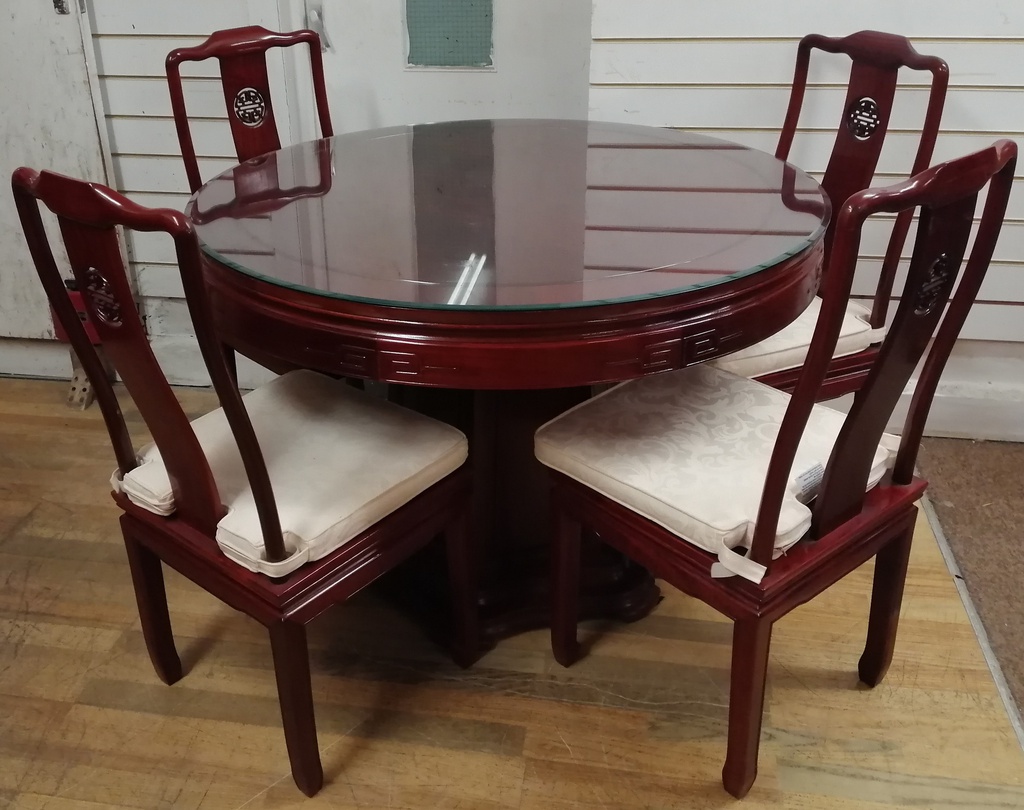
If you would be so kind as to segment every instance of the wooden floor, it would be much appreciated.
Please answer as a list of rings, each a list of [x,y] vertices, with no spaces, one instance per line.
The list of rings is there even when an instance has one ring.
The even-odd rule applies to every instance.
[[[314,689],[327,785],[315,799],[305,799],[291,783],[263,628],[218,603],[172,573],[167,586],[186,677],[172,688],[159,683],[146,657],[107,481],[114,462],[95,406],[83,415],[63,406],[64,385],[0,379],[0,807],[64,810],[107,807],[204,808],[715,808],[736,805],[718,782],[725,751],[729,626],[698,603],[671,592],[651,616],[633,626],[585,626],[597,639],[591,656],[567,671],[552,662],[545,633],[530,633],[504,642],[469,671],[458,670],[403,617],[372,596],[361,596],[312,624]],[[864,634],[870,570],[858,571],[832,592],[777,624],[772,652],[760,775],[742,808],[1024,808],[1024,762],[959,599],[927,526],[920,523],[894,664],[885,683],[872,692],[858,685],[854,670]],[[208,397],[191,391],[183,395],[191,411],[200,412]]]

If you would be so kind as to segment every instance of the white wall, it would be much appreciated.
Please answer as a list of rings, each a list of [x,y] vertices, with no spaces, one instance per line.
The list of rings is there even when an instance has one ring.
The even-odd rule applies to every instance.
[[[334,129],[341,132],[410,123],[500,117],[539,117],[586,118],[587,105],[586,87],[589,61],[591,0],[493,0],[493,66],[482,68],[427,68],[406,66],[407,41],[404,20],[405,0],[347,0],[343,3],[319,2],[331,47],[323,56]],[[303,0],[280,0],[282,26],[296,28],[306,25]],[[305,126],[299,132],[305,139],[316,134]],[[304,124],[313,120],[309,109],[303,111]]]
[[[555,8],[546,0],[495,0],[493,70],[429,70],[405,68],[404,0],[348,0],[323,4],[334,47],[325,57],[333,121],[337,132],[398,123],[489,117],[582,117],[586,115],[591,0],[560,0]],[[163,62],[171,48],[200,42],[214,29],[253,24],[284,31],[305,26],[304,0],[177,0],[173,4],[128,3],[123,0],[88,0],[117,187],[144,204],[182,209],[188,200],[187,184],[170,112]],[[172,383],[203,384],[207,377],[191,340],[192,331],[169,245],[158,238],[138,234],[129,247],[152,343]],[[215,62],[184,67],[186,101],[193,116],[193,133],[204,179],[235,164]],[[281,134],[286,142],[316,135],[311,98],[299,83],[289,84],[291,77],[309,74],[304,62],[287,67],[279,60],[270,62],[276,108],[290,110],[293,132]],[[243,381],[258,381],[251,368],[242,370]]]
[[[1024,5],[1017,0],[900,0],[865,0],[847,5],[816,0],[720,0],[714,3],[681,3],[676,0],[593,0],[593,28],[590,0],[495,0],[495,71],[483,72],[406,70],[400,0],[350,0],[325,3],[328,27],[343,24],[344,31],[327,60],[333,114],[338,130],[414,120],[513,115],[583,117],[690,128],[772,150],[783,117],[796,43],[809,30],[838,36],[867,27],[907,34],[922,52],[940,54],[950,63],[951,85],[936,159],[947,158],[986,145],[999,136],[1024,136]],[[178,44],[197,43],[216,28],[255,23],[284,30],[304,24],[304,0],[180,0],[172,4],[88,0],[117,185],[142,203],[183,208],[188,194],[163,77],[163,56]],[[970,401],[980,392],[1009,414],[1024,396],[1024,318],[1018,317],[1024,297],[1024,189],[1012,198],[1008,222],[979,304],[966,329],[967,336],[944,386],[950,401]],[[191,331],[168,250],[145,236],[132,245],[132,259],[154,344],[176,382],[202,382],[198,358],[180,351]],[[195,115],[194,132],[206,177],[234,163],[214,66],[197,67],[187,90]],[[825,62],[812,73],[811,112],[792,157],[810,172],[821,171],[832,141],[828,107],[844,77],[840,69]],[[878,180],[889,182],[910,164],[910,121],[890,133]],[[1024,428],[1009,416],[984,423],[991,434],[1024,438]],[[883,228],[868,238],[865,267],[878,262]],[[313,133],[300,101],[296,108],[295,138]],[[980,419],[963,428],[956,408],[944,432],[976,432]],[[923,90],[911,91],[910,111],[922,104]],[[272,78],[284,85],[284,66],[277,64]]]
[[[675,0],[594,0],[589,109],[590,118],[687,128],[773,152],[785,113],[798,39],[811,31],[839,37],[865,28],[888,31],[908,36],[920,52],[942,56],[950,66],[950,85],[934,159],[939,162],[983,147],[1004,136],[1024,141],[1024,4],[1016,0],[900,0],[866,0],[842,4],[803,0],[766,3],[755,0],[719,0],[714,3],[680,3]],[[994,261],[941,386],[929,426],[930,433],[1024,439],[1024,274],[1024,184],[1018,179]],[[791,161],[819,177],[826,165],[842,103],[849,62],[844,56],[814,55],[805,107]],[[881,161],[875,184],[887,184],[907,175],[916,146],[912,131],[921,122],[928,89],[908,70]],[[868,225],[862,247],[862,267],[854,293],[870,296],[872,275],[884,254],[887,222]]]

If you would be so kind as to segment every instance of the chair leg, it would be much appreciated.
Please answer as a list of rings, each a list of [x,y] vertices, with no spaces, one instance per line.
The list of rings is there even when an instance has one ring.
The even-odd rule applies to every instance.
[[[304,625],[284,621],[268,626],[285,737],[293,778],[299,789],[307,796],[314,796],[323,786],[323,774],[317,740],[311,686],[307,640]]]
[[[123,535],[144,638],[149,656],[159,678],[168,685],[175,683],[182,677],[181,663],[175,647],[168,609],[161,562],[158,556],[133,538],[122,528]]]
[[[551,640],[554,657],[561,665],[568,667],[580,657],[580,647],[577,636],[580,595],[581,539],[582,530],[580,524],[555,506],[551,574]]]
[[[872,688],[882,681],[890,665],[894,650],[901,606],[911,549],[914,526],[912,521],[906,530],[877,553],[876,557],[867,638],[864,652],[859,660],[858,671],[860,680]]]
[[[766,678],[772,623],[762,619],[751,619],[735,622],[733,636],[727,758],[722,775],[724,788],[737,799],[745,796],[755,781],[763,712]]]
[[[471,666],[480,655],[481,645],[479,611],[479,594],[477,552],[468,529],[468,516],[464,510],[445,528],[445,536],[453,626],[452,656],[458,665],[465,668]]]

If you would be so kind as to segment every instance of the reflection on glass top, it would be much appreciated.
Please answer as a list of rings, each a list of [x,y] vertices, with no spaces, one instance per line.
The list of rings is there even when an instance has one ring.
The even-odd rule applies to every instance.
[[[210,181],[194,196],[189,209],[205,252],[217,261],[273,283],[326,296],[407,306],[491,309],[581,306],[657,297],[715,284],[772,266],[821,239],[831,209],[819,185],[803,172],[760,151],[692,133],[631,125],[567,120],[483,120],[420,125],[359,132],[292,146],[244,163]]]

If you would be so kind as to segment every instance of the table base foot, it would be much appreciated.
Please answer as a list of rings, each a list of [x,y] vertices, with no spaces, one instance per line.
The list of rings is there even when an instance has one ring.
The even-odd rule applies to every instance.
[[[546,555],[533,555],[499,578],[492,574],[481,589],[481,638],[476,661],[501,640],[523,632],[550,627],[550,598]],[[626,559],[606,546],[591,541],[585,554],[580,605],[580,620],[604,619],[628,623],[645,618],[661,600],[661,593],[652,575],[643,567]],[[443,555],[428,547],[378,582],[382,595],[419,626],[427,636],[446,649],[450,649],[451,632]],[[460,655],[460,665],[470,664]]]

